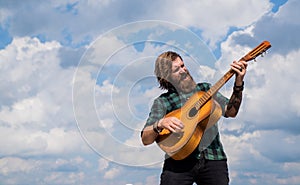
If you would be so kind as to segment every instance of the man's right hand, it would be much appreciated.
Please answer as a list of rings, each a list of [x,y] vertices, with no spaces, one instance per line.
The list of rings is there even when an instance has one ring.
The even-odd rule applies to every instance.
[[[184,125],[178,118],[174,117],[166,117],[168,118],[163,118],[160,120],[159,120],[158,124],[158,128],[163,129],[161,128],[167,129],[172,132],[181,132],[184,127]]]

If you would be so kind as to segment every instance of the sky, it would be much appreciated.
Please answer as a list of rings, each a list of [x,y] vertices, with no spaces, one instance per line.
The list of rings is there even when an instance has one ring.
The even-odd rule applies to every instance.
[[[257,57],[256,62],[249,62],[241,108],[237,118],[221,118],[218,124],[222,140],[228,160],[231,185],[291,185],[300,183],[300,149],[298,143],[300,139],[300,84],[297,61],[300,56],[300,26],[299,15],[300,1],[296,0],[223,0],[161,1],[71,0],[0,0],[0,136],[0,184],[7,185],[113,185],[149,185],[158,184],[164,155],[157,145],[143,146],[140,137],[140,132],[144,125],[153,101],[161,93],[153,73],[155,59],[162,52],[170,50],[180,53],[197,83],[205,81],[213,84],[229,70],[231,61],[239,59],[264,40],[269,41],[272,46],[263,57]],[[230,96],[233,84],[232,78],[219,91],[226,96]]]

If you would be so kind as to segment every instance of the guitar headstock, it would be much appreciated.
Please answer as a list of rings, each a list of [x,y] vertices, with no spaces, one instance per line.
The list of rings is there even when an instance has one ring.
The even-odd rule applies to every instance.
[[[267,51],[271,46],[270,42],[268,41],[264,41],[248,53],[243,57],[239,60],[243,60],[248,61],[253,60],[260,55],[261,55]]]

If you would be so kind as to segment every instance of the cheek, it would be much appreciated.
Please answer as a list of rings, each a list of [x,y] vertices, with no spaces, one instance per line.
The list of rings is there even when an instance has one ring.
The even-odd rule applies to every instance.
[[[174,75],[176,74],[172,75],[171,74],[170,79],[171,83],[178,83],[180,80],[180,76],[178,75]]]

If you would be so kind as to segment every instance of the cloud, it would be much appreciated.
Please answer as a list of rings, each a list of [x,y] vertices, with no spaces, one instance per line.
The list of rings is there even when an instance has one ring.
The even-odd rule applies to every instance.
[[[83,141],[80,135],[77,131],[65,131],[61,128],[52,128],[49,132],[41,131],[34,129],[30,129],[30,125],[25,129],[13,128],[9,128],[1,127],[1,135],[7,139],[4,141],[0,142],[0,144],[3,149],[1,152],[2,155],[14,155],[26,157],[27,156],[52,155],[63,155],[68,154],[69,156],[73,152],[81,153],[85,153],[89,150]],[[78,145],[81,142],[82,146]]]
[[[84,167],[84,168],[88,168],[89,164],[80,157],[66,158],[30,158],[8,157],[2,157],[0,160],[0,171],[1,183],[6,184],[19,184],[23,182],[34,184],[38,182],[40,183],[69,184],[73,184],[77,182],[83,181],[86,177],[84,172],[78,170]],[[29,177],[35,177],[33,178],[27,178]]]
[[[264,39],[270,40],[273,46],[268,55],[257,63],[249,65],[246,78],[243,104],[236,119],[222,120],[221,126],[223,142],[229,158],[232,184],[297,184],[299,180],[299,160],[295,154],[300,153],[295,144],[299,137],[299,84],[296,61],[300,54],[297,34],[299,30],[298,1],[290,0],[275,13],[270,13],[273,4],[268,1],[215,1],[214,3],[197,1],[183,2],[153,1],[149,3],[138,1],[123,2],[111,1],[85,1],[66,0],[37,3],[33,1],[0,1],[0,24],[12,39],[11,43],[0,51],[0,71],[1,83],[0,135],[6,139],[1,142],[0,177],[4,184],[36,183],[71,184],[80,182],[88,184],[106,183],[117,184],[128,182],[135,184],[157,184],[163,155],[156,145],[145,147],[140,142],[140,132],[152,101],[160,93],[153,75],[153,62],[156,56],[163,51],[172,49],[180,52],[197,80],[207,80],[211,82],[229,68],[229,63],[243,55]],[[220,44],[220,57],[217,63],[211,52],[204,43],[216,50]],[[224,94],[231,94],[232,82],[229,82],[223,89]],[[86,61],[79,63],[81,55],[89,56]],[[194,32],[187,32],[186,27],[191,28]],[[143,167],[132,167],[136,165],[147,165]]]
[[[222,133],[222,138],[225,150],[228,156],[231,183],[236,184],[249,184],[253,183],[262,184],[266,183],[269,184],[298,184],[295,180],[299,178],[299,176],[296,171],[299,167],[299,163],[297,157],[296,157],[299,152],[295,147],[294,143],[298,136],[291,136],[287,133],[283,131],[277,130],[271,131],[257,131],[250,133],[244,132],[238,136],[233,135],[229,135],[226,132]],[[225,123],[230,125],[225,127],[231,127],[231,123]],[[290,168],[284,166],[286,166],[292,167]]]
[[[246,43],[250,43],[259,42],[263,40],[269,40],[273,46],[272,51],[282,55],[287,55],[289,52],[297,50],[300,46],[299,38],[295,36],[299,32],[300,28],[300,24],[297,18],[300,14],[298,10],[300,6],[298,2],[294,0],[290,0],[275,13],[270,13],[265,15],[253,25],[256,25],[253,27],[252,36],[246,33],[244,34],[240,34],[236,35],[234,39],[236,44],[247,45]]]
[[[224,147],[228,155],[231,178],[233,184],[296,184],[300,174],[295,173],[293,169],[289,169],[283,166],[291,166],[298,168],[299,159],[297,154],[300,150],[295,146],[295,142],[299,136],[300,128],[298,122],[300,121],[298,104],[299,100],[300,86],[297,74],[298,68],[297,61],[300,49],[299,44],[295,44],[294,40],[289,40],[299,29],[293,15],[299,13],[293,9],[300,4],[293,1],[289,1],[275,14],[270,14],[263,17],[257,23],[246,28],[246,29],[234,31],[221,45],[221,49],[222,55],[216,64],[217,68],[225,73],[228,68],[231,61],[239,59],[262,41],[267,40],[271,41],[272,47],[264,58],[257,57],[257,62],[249,62],[247,74],[245,78],[245,86],[243,102],[238,115],[236,119],[223,119],[220,125]],[[233,81],[229,81],[222,90],[226,94],[230,94]],[[288,29],[288,37],[277,36],[278,34],[287,33],[282,29]]]
[[[22,173],[26,173],[30,171],[34,168],[35,168],[35,163],[32,163],[33,161],[24,160],[19,158],[9,157],[5,158],[0,159],[0,173],[3,175],[7,175],[11,173],[22,172]]]
[[[1,96],[1,108],[0,112],[1,130],[1,134],[6,137],[5,141],[1,142],[2,151],[2,155],[34,156],[38,155],[59,154],[68,153],[76,151],[85,150],[84,147],[78,147],[78,143],[83,143],[80,135],[77,130],[72,110],[72,100],[70,96],[73,74],[73,70],[69,68],[62,68],[60,65],[60,60],[57,55],[61,46],[56,42],[50,42],[42,43],[36,38],[23,37],[25,38],[15,38],[11,44],[1,51],[1,75],[4,80],[0,85],[0,89],[4,92]]]
[[[289,54],[284,56],[275,53],[271,50],[264,58],[259,58],[257,63],[249,63],[248,70],[245,80],[245,87],[243,103],[240,111],[240,115],[243,115],[240,120],[244,123],[238,132],[244,131],[267,130],[280,129],[291,133],[292,134],[298,134],[300,129],[297,123],[299,119],[298,105],[299,97],[298,95],[300,91],[299,86],[299,81],[297,79],[297,58],[299,55],[299,50],[290,52]],[[240,45],[235,48],[233,46],[232,50],[238,50]],[[285,109],[284,113],[281,112]]]
[[[262,131],[261,134],[261,138],[255,142],[253,143],[257,146],[257,150],[263,155],[274,162],[286,162],[288,163],[299,162],[299,158],[298,157],[300,153],[300,150],[295,147],[294,147],[296,143],[300,136],[298,135],[292,135],[287,132],[285,132],[281,130],[274,130],[270,131]],[[272,137],[272,140],[268,139]],[[277,149],[280,148],[280,150]]]
[[[44,128],[50,125],[59,127],[63,125],[67,125],[71,126],[74,119],[72,111],[67,108],[72,106],[72,100],[70,96],[72,84],[72,79],[74,71],[72,68],[65,69],[61,67],[58,53],[60,50],[60,44],[56,42],[50,42],[42,43],[36,38],[23,37],[25,38],[15,38],[11,44],[4,49],[0,51],[1,64],[1,78],[5,80],[0,85],[0,89],[4,92],[1,96],[1,109],[0,113],[1,117],[1,121],[7,124],[14,124],[15,127],[22,126],[35,125],[35,128]]]
[[[196,27],[204,31],[201,34],[206,41],[210,42],[210,46],[215,47],[215,43],[221,40],[222,37],[226,35],[230,28],[235,27],[241,28],[250,25],[259,19],[261,16],[270,11],[272,5],[267,1],[256,1],[244,2],[238,1],[232,0],[234,1],[216,1],[212,2],[194,1],[187,3],[181,3],[181,1],[174,2],[170,5],[166,1],[164,5],[159,7],[169,7],[170,11],[166,11],[162,10],[162,15],[166,20],[173,21],[185,26],[190,27]],[[241,12],[241,7],[246,7],[244,8]],[[214,5],[218,4],[218,6]]]
[[[145,3],[138,1],[123,2],[111,1],[54,1],[37,4],[33,1],[13,3],[5,3],[5,8],[1,8],[6,12],[3,20],[12,20],[9,26],[10,33],[15,36],[26,36],[24,35],[39,36],[42,38],[59,40],[61,43],[75,45],[85,45],[90,42],[103,32],[125,23],[143,20],[161,20],[173,22],[177,24],[203,30],[201,34],[205,41],[209,42],[211,46],[215,47],[216,42],[220,41],[228,32],[232,28],[239,28],[247,26],[255,22],[263,15],[271,10],[272,4],[268,1],[252,1],[248,2],[234,1],[219,1],[212,3],[210,2],[196,1],[183,2],[179,0],[172,3],[168,1],[153,1],[150,3]],[[27,13],[30,8],[31,14]]]
[[[101,157],[98,161],[98,168],[100,172],[101,172],[108,168],[109,164],[109,161],[106,160],[102,158]]]
[[[256,62],[249,62],[247,74],[245,78],[245,88],[243,104],[241,108],[241,114],[246,114],[243,117],[243,121],[248,124],[243,129],[255,130],[258,129],[274,129],[279,128],[296,134],[299,132],[299,128],[296,123],[296,120],[299,120],[298,103],[294,103],[299,99],[298,95],[300,91],[299,81],[297,79],[297,73],[298,69],[296,60],[299,56],[299,46],[294,46],[288,54],[282,54],[282,52],[277,52],[276,46],[270,40],[272,47],[264,57],[265,58],[258,57]],[[248,29],[234,32],[228,39],[227,41],[222,43],[222,56],[217,63],[217,67],[221,69],[228,69],[229,63],[242,57],[263,40],[251,45],[253,47],[246,46],[242,43],[237,43],[236,39],[243,35],[249,35],[248,40],[252,43],[255,37],[255,30],[252,26]],[[291,110],[282,114],[281,110],[287,110]],[[253,118],[256,118],[254,122]]]
[[[116,168],[113,168],[105,172],[104,177],[106,179],[112,179],[116,177],[120,172],[120,169]]]

